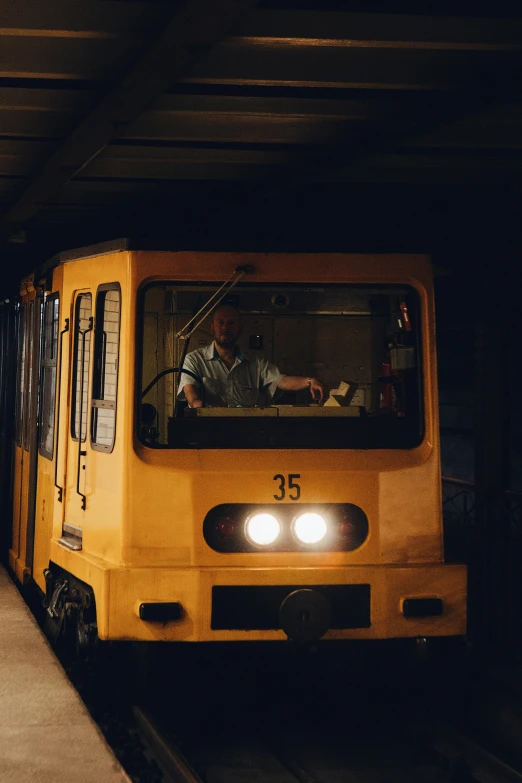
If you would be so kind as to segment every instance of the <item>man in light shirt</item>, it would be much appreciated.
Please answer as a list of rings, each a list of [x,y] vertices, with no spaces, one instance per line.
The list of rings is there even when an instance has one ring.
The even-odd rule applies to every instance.
[[[221,305],[214,312],[210,325],[210,331],[213,338],[212,344],[191,352],[186,356],[180,378],[178,397],[185,397],[191,409],[205,406],[239,406],[250,407],[269,404],[277,389],[284,391],[297,391],[309,388],[313,400],[322,404],[328,399],[329,393],[328,387],[315,377],[282,375],[276,366],[264,358],[242,351],[237,344],[241,329],[240,315],[237,309],[229,305]]]

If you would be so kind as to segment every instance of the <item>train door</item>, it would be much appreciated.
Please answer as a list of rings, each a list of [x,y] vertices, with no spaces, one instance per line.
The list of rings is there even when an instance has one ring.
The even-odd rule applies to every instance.
[[[33,285],[29,283],[19,311],[17,389],[15,420],[14,473],[13,519],[12,544],[9,555],[9,563],[22,583],[32,572],[35,512],[36,480],[38,381],[40,329],[42,298],[37,296]]]
[[[63,500],[63,447],[61,451],[62,458],[58,459],[58,449],[60,434],[59,419],[57,415],[57,406],[60,402],[60,396],[58,392],[61,373],[61,360],[63,344],[68,335],[69,317],[64,322],[64,328],[60,332],[60,292],[56,291],[46,295],[42,323],[40,374],[37,474],[38,478],[37,485],[34,541],[33,578],[45,591],[44,570],[49,566],[49,543],[51,539],[54,513],[55,498]],[[64,398],[64,410],[68,407]],[[62,423],[62,432],[66,427]],[[60,521],[62,508],[60,504]]]
[[[88,464],[87,457],[89,397],[91,377],[91,352],[93,332],[93,299],[91,290],[75,291],[71,336],[72,346],[72,360],[70,365],[71,381],[71,392],[67,432],[65,436],[67,440],[64,503],[64,517],[61,543],[71,549],[78,550],[82,549],[83,530],[86,505],[86,496]]]
[[[8,302],[3,307],[0,316],[0,555],[3,559],[8,551],[11,543],[11,521],[8,516],[11,512],[12,504],[12,458],[14,427],[14,413],[16,366],[16,313],[14,303]]]
[[[13,505],[12,524],[11,547],[9,551],[9,564],[14,572],[16,561],[19,555],[21,507],[22,499],[23,441],[22,437],[23,429],[23,418],[25,385],[26,363],[27,302],[23,302],[19,306],[17,312],[16,378],[16,388],[15,425],[13,451]]]

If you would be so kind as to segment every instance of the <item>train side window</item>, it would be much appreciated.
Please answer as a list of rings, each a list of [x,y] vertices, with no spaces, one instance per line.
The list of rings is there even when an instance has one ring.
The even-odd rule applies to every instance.
[[[18,329],[17,352],[17,390],[15,415],[16,427],[15,432],[16,444],[22,446],[22,425],[24,405],[25,379],[26,347],[26,329],[27,307],[24,303],[18,312]]]
[[[72,402],[71,425],[71,436],[75,441],[81,438],[82,442],[86,440],[87,426],[88,399],[90,360],[90,351],[92,327],[92,297],[91,293],[78,294],[76,301],[75,313],[74,351],[73,356]]]
[[[34,350],[34,301],[30,301],[29,305],[27,329],[28,327],[26,355],[26,392],[24,398],[23,429],[23,436],[24,448],[27,452],[30,448],[30,426],[31,420],[32,398],[33,372]]]
[[[55,410],[57,373],[58,330],[59,318],[59,294],[55,293],[46,298],[44,316],[44,327],[41,369],[42,387],[42,398],[40,420],[39,445],[39,453],[49,459],[53,458],[54,444]]]
[[[116,431],[116,413],[119,347],[120,335],[121,290],[118,283],[102,285],[97,290],[94,344],[94,365],[91,428],[91,449],[109,453],[113,451]]]

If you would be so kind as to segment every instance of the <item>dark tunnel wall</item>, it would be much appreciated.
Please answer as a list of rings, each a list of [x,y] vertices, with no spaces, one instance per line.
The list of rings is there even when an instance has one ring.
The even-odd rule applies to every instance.
[[[83,219],[80,211],[75,221],[44,228],[36,222],[27,227],[24,242],[7,244],[1,249],[3,272],[3,291],[38,263],[61,251],[123,236],[135,236],[167,239],[176,247],[194,248],[275,249],[378,252],[425,252],[431,254],[436,264],[453,269],[470,269],[479,274],[476,253],[485,249],[510,272],[522,247],[520,216],[522,209],[522,187],[518,185],[468,185],[358,184],[312,183],[286,189],[281,183],[271,195],[260,200],[256,188],[238,183],[201,188],[199,183],[184,183],[182,187],[153,200],[114,204],[103,219],[94,221]]]

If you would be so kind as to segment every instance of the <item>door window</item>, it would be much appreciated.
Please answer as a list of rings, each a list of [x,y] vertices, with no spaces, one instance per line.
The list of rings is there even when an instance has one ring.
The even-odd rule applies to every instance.
[[[91,427],[91,445],[94,450],[111,452],[114,446],[116,430],[116,411],[120,326],[121,292],[118,284],[109,284],[100,287],[97,293],[95,339],[95,359],[94,370]]]
[[[17,384],[16,407],[15,417],[16,423],[16,442],[18,446],[22,446],[22,427],[25,393],[25,379],[26,347],[25,343],[26,337],[26,325],[27,307],[24,303],[19,311],[17,354]]]
[[[88,395],[90,366],[90,348],[92,329],[92,293],[79,294],[76,300],[73,363],[71,432],[72,439],[85,441],[87,430]]]
[[[42,361],[42,401],[39,440],[39,449],[41,454],[49,459],[53,459],[55,416],[56,384],[58,337],[59,309],[59,295],[56,293],[46,298],[44,317],[44,327]]]
[[[32,416],[31,415],[33,390],[33,364],[34,358],[33,354],[34,344],[34,301],[29,302],[28,330],[27,339],[28,345],[27,349],[26,370],[26,392],[24,396],[23,433],[24,447],[27,452],[30,449],[31,427]]]

